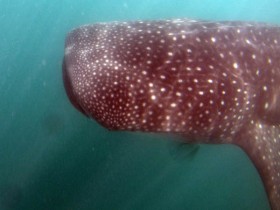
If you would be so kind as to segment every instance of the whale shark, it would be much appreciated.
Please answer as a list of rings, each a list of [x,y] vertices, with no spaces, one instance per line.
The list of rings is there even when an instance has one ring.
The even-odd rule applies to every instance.
[[[280,210],[280,30],[279,26],[266,23],[239,21],[210,21],[186,19],[171,19],[169,20],[155,20],[99,23],[81,26],[71,31],[66,37],[63,64],[63,79],[67,95],[75,108],[88,117],[92,118],[109,130],[120,130],[167,133],[174,133],[182,136],[185,142],[213,144],[236,144],[245,151],[257,169],[264,184],[272,210]]]

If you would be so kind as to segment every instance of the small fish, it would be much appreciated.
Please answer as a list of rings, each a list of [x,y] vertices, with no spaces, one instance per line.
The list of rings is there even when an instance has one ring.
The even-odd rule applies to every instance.
[[[65,54],[63,64],[63,76],[65,88],[71,102],[78,110],[87,116],[94,119],[110,130],[122,130],[154,132],[166,132],[177,133],[184,136],[186,142],[213,143],[227,143],[239,145],[248,155],[256,167],[262,179],[273,210],[280,210],[280,30],[279,26],[262,23],[231,21],[214,22],[185,19],[101,23],[83,26],[70,32],[66,39]]]

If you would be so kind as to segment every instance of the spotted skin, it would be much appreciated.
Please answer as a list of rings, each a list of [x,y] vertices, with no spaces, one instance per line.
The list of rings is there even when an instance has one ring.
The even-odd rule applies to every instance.
[[[184,19],[174,19],[176,20],[121,22],[102,23],[83,26],[74,30],[67,35],[63,68],[64,83],[68,95],[73,105],[84,114],[94,119],[110,130],[137,130],[151,132],[168,132],[179,133],[185,136],[186,142],[193,141],[203,143],[231,143],[240,146],[248,155],[254,163],[260,174],[264,184],[273,210],[280,209],[280,73],[280,27],[263,23],[241,22],[219,22],[199,21]]]

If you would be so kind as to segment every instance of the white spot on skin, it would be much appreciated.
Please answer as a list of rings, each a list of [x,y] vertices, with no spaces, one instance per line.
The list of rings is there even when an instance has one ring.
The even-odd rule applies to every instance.
[[[143,76],[144,75],[147,75],[147,71],[142,71]]]
[[[201,67],[196,67],[197,72],[198,71],[201,71],[202,70]]]
[[[271,58],[267,58],[269,59],[267,60],[270,65],[272,62]]]
[[[202,91],[197,92],[200,94],[198,95],[204,95],[204,92]]]
[[[238,67],[238,63],[234,62],[233,65],[233,66],[236,70]]]
[[[172,52],[168,52],[169,57],[170,56],[173,56],[173,53]]]
[[[245,40],[247,44],[251,44],[251,41],[247,39]]]
[[[152,95],[151,98],[152,100],[156,100],[156,96],[154,95]]]
[[[161,80],[162,79],[166,79],[166,76],[164,75],[160,75]]]
[[[214,69],[214,66],[213,65],[209,65],[210,70],[211,69]]]
[[[264,108],[267,109],[268,109],[269,105],[266,101]]]
[[[175,103],[171,103],[171,107],[173,107],[173,108],[177,106],[177,104]]]
[[[179,92],[176,92],[177,97],[178,96],[182,96],[183,95]]]

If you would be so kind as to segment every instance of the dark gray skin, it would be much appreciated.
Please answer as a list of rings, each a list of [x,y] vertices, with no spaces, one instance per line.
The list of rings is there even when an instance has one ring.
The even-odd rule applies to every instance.
[[[183,19],[178,20],[121,22],[103,23],[83,26],[70,32],[66,39],[65,53],[63,65],[63,75],[65,87],[70,100],[77,109],[87,116],[96,120],[105,127],[111,130],[137,130],[149,132],[168,132],[184,134],[187,143],[190,140],[201,143],[229,143],[238,145],[246,152],[259,171],[264,184],[273,210],[280,210],[280,52],[280,27],[261,23],[241,22],[212,22]]]

